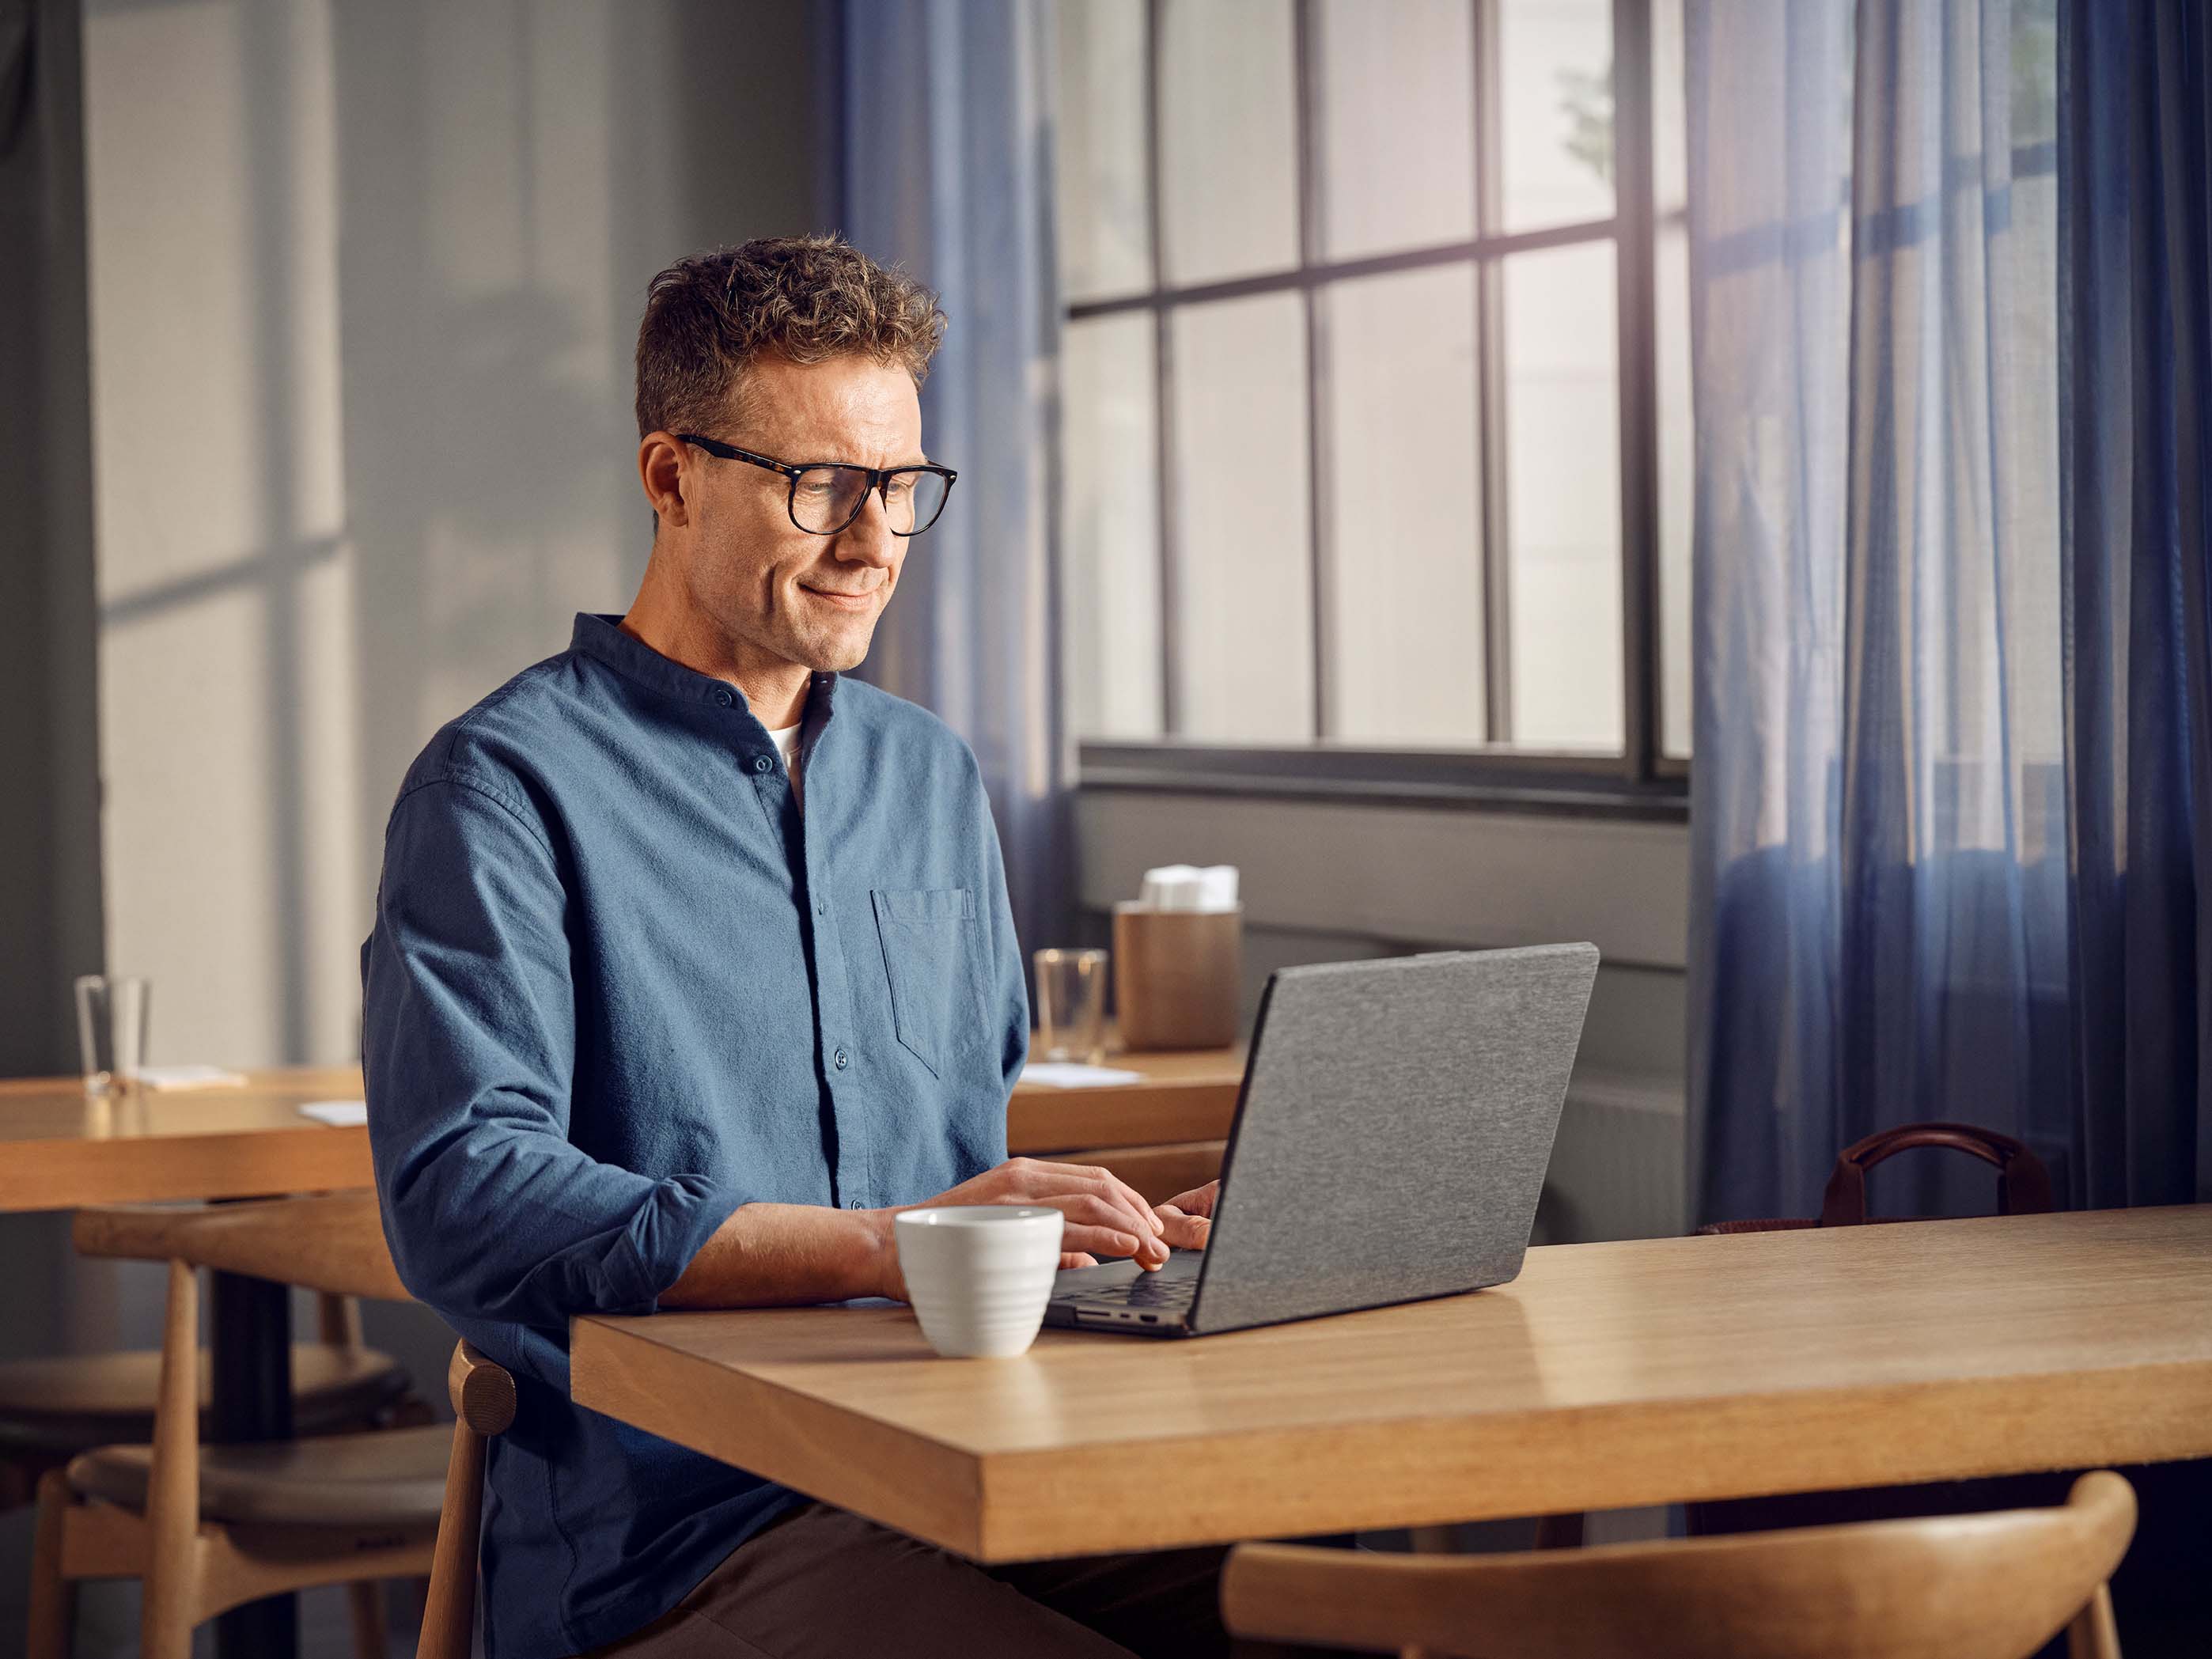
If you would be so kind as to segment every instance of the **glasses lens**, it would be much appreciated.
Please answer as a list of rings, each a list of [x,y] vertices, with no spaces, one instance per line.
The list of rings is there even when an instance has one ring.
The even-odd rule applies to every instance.
[[[889,526],[895,534],[913,535],[927,529],[943,508],[950,488],[946,480],[939,473],[920,471],[897,473],[886,481],[886,501]]]
[[[840,466],[818,466],[805,469],[794,482],[792,495],[792,515],[801,528],[811,533],[830,534],[841,530],[855,514],[868,485],[867,474],[860,469]]]

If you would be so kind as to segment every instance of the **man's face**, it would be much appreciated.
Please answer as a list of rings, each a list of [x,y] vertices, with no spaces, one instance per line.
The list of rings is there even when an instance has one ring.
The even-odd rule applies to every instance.
[[[684,494],[692,511],[674,550],[691,601],[726,636],[811,671],[847,672],[864,660],[879,617],[898,579],[909,543],[887,528],[881,495],[871,491],[857,520],[835,536],[809,534],[792,522],[787,478],[746,462],[717,459],[687,445]],[[878,468],[924,463],[917,388],[905,369],[854,356],[804,366],[773,356],[753,362],[746,374],[743,419],[706,429],[705,434],[786,463],[840,462]]]

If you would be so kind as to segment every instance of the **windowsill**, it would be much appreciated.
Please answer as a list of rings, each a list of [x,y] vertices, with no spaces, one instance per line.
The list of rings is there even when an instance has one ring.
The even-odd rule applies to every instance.
[[[1680,823],[1688,817],[1687,769],[1644,781],[1630,779],[1619,757],[1339,748],[1247,749],[1174,742],[1131,743],[1082,742],[1077,784],[1082,789],[1197,794]]]

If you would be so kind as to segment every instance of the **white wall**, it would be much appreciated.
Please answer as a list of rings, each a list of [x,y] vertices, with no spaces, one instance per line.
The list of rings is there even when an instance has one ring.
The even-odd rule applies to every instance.
[[[799,0],[734,7],[699,0],[88,0],[85,40],[106,896],[110,963],[154,978],[154,1058],[248,1065],[349,1060],[358,1052],[358,946],[368,927],[383,816],[407,762],[436,726],[527,664],[562,647],[575,609],[622,609],[644,563],[650,519],[632,477],[631,346],[646,279],[671,258],[714,243],[817,227],[817,167],[808,9]]]

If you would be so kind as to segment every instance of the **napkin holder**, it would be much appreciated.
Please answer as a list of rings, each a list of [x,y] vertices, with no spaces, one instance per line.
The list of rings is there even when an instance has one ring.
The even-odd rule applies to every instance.
[[[1233,1046],[1240,1033],[1239,1007],[1242,985],[1242,908],[1198,910],[1155,909],[1127,901],[1116,906],[1114,920],[1113,959],[1118,1024],[1122,1046],[1129,1051],[1212,1049]]]

